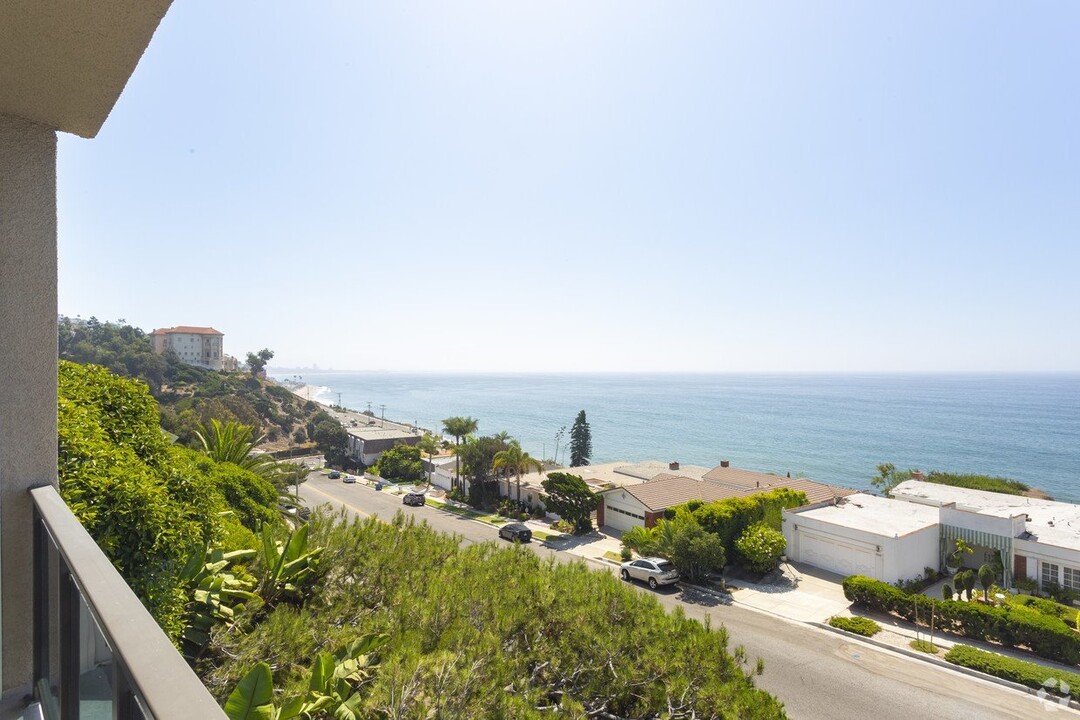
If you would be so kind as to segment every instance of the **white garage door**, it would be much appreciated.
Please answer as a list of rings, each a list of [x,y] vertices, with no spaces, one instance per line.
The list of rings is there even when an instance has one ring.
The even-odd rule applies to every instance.
[[[606,525],[619,530],[626,530],[634,526],[644,527],[644,513],[640,508],[636,508],[605,500],[605,505],[604,520]]]
[[[799,561],[846,576],[851,575],[863,575],[878,579],[876,556],[874,552],[867,549],[843,543],[839,539],[827,536],[811,534],[799,530]]]

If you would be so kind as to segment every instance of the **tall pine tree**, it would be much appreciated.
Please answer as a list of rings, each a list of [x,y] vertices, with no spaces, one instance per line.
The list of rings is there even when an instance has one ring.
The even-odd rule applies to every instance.
[[[576,467],[589,465],[592,452],[591,430],[583,409],[577,416],[570,433],[570,467]]]

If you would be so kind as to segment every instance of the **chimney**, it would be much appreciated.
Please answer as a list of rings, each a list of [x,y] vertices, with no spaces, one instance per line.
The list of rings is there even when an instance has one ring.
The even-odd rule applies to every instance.
[[[925,478],[924,474],[920,471],[916,470],[912,472],[912,479],[920,481],[923,481]]]
[[[731,467],[730,466],[730,461],[725,459],[726,460],[721,460],[720,465],[720,467],[725,468]]]
[[[679,462],[672,462],[670,463],[669,464],[669,469],[673,471],[677,471],[681,468]]]

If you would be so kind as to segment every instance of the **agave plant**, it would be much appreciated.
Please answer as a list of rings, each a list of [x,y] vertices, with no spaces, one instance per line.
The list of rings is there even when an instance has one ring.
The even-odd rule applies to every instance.
[[[264,574],[259,584],[258,593],[266,603],[272,604],[284,595],[296,595],[299,591],[299,586],[313,574],[316,567],[323,548],[308,549],[308,534],[309,526],[305,524],[290,533],[285,543],[275,541],[270,526],[264,525],[262,529],[262,542],[263,560],[265,567]]]
[[[265,662],[260,662],[249,671],[230,695],[225,704],[225,712],[230,720],[289,720],[297,717],[332,716],[338,720],[360,720],[363,697],[359,690],[371,677],[378,662],[376,651],[388,642],[389,636],[382,634],[368,634],[354,641],[334,654],[323,652],[316,656],[311,667],[307,692],[302,696],[288,698],[278,706],[273,703],[273,683],[271,670]]]
[[[180,575],[180,580],[191,596],[186,609],[184,627],[181,633],[185,657],[197,658],[209,643],[211,628],[221,624],[231,626],[240,607],[259,597],[252,592],[253,583],[227,571],[234,563],[255,557],[255,550],[242,550],[226,553],[221,549],[204,546],[192,554]]]

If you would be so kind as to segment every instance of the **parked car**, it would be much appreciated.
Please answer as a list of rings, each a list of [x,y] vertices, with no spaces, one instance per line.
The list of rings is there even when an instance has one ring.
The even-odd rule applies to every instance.
[[[353,476],[347,474],[342,477],[343,482],[346,483],[356,483],[356,478]]]
[[[532,533],[529,527],[522,523],[515,522],[502,526],[499,530],[499,536],[508,540],[526,543],[531,541]]]
[[[415,506],[423,506],[425,503],[425,494],[423,493],[410,492],[405,494],[402,501],[404,505]]]
[[[650,588],[654,589],[661,585],[673,584],[679,580],[679,573],[671,562],[662,558],[651,557],[625,562],[621,565],[621,576],[624,581],[634,579],[647,582]]]
[[[328,477],[331,479],[338,479],[342,476],[340,472],[335,470],[330,472]]]

